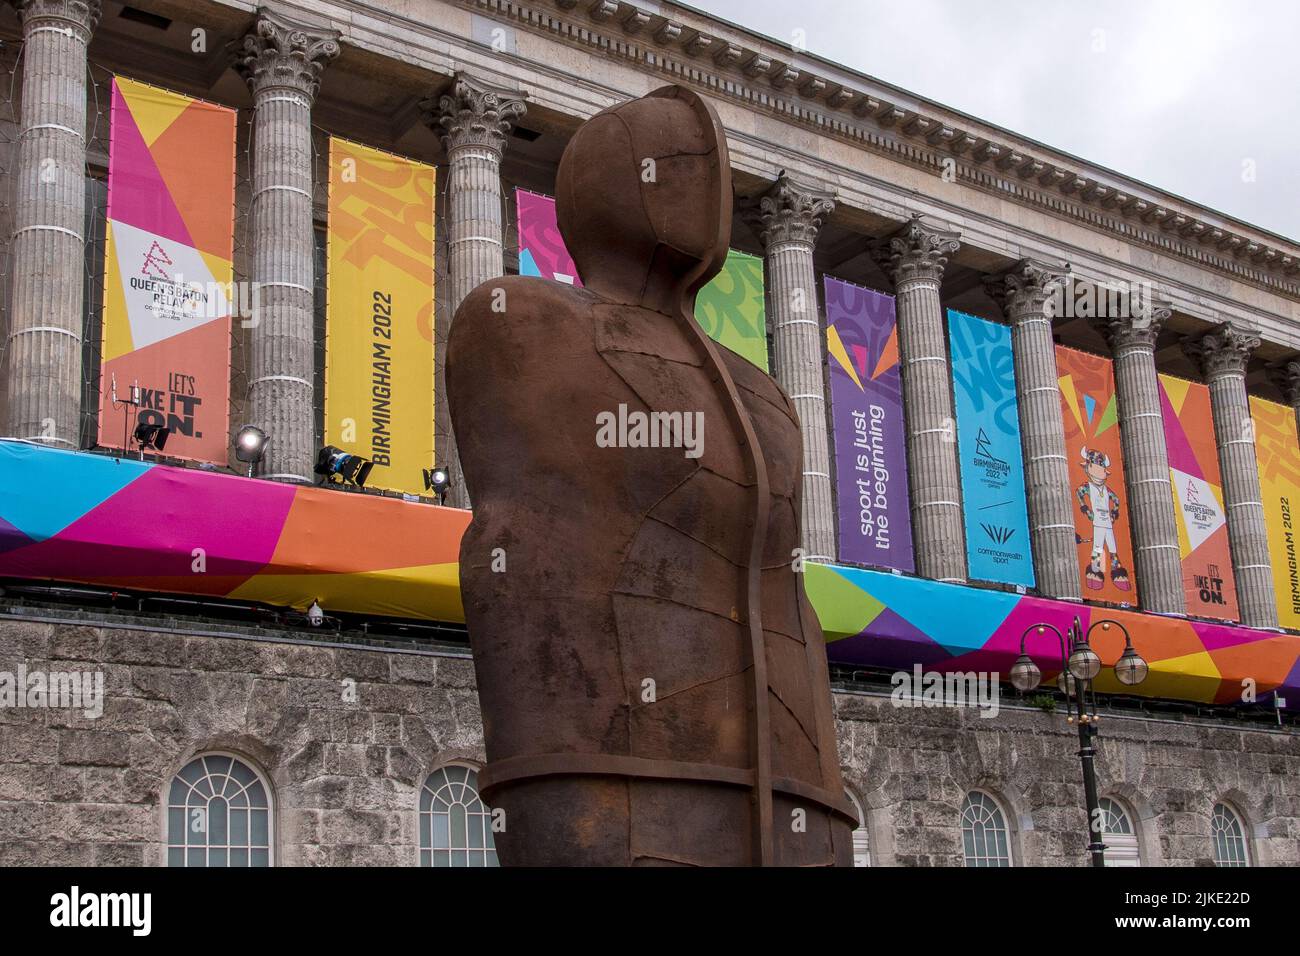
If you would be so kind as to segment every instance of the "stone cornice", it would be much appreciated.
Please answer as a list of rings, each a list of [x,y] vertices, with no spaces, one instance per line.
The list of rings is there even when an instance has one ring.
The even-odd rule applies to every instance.
[[[258,14],[251,30],[231,46],[230,52],[233,68],[245,80],[254,96],[275,89],[287,89],[315,100],[324,66],[340,54],[339,34],[335,30],[318,28],[295,22],[278,15],[263,11]]]
[[[421,105],[425,123],[436,130],[441,129],[441,138],[447,151],[469,145],[493,150],[499,155],[503,152],[511,126],[526,113],[526,103],[517,92],[497,89],[458,73],[455,77],[449,93],[422,101]]]
[[[619,0],[538,0],[532,6],[513,0],[456,0],[461,4],[569,44],[599,51],[603,57],[618,58],[665,79],[698,87],[712,96],[728,98],[871,151],[938,174],[951,157],[957,182],[1160,251],[1300,300],[1300,247],[1213,215],[1150,189],[1029,144],[1012,143],[1012,135],[887,88],[873,89],[871,79],[817,60],[811,68],[801,64],[812,59],[791,49],[736,31],[728,37],[724,25],[694,12],[665,5],[668,16]]]
[[[909,280],[927,280],[940,282],[949,257],[960,249],[959,233],[940,229],[926,223],[918,216],[913,216],[902,228],[892,235],[871,245],[870,254],[893,281],[896,287]]]
[[[16,9],[25,29],[34,26],[41,21],[55,21],[72,29],[87,44],[102,16],[102,0],[9,0]]]
[[[984,281],[985,291],[1002,309],[1005,316],[1013,323],[1018,318],[1045,314],[1049,303],[1063,286],[1070,274],[1069,264],[1059,266],[1027,258],[1019,261],[1012,267],[999,274],[988,276]]]
[[[1212,382],[1217,378],[1226,374],[1244,375],[1250,356],[1261,344],[1261,339],[1253,332],[1236,326],[1226,321],[1213,330],[1196,339],[1183,341],[1182,345],[1183,351],[1200,369],[1206,380]]]
[[[1091,319],[1092,323],[1106,339],[1113,353],[1117,357],[1123,352],[1134,350],[1153,352],[1159,334],[1173,312],[1168,303],[1160,301],[1145,301],[1127,314],[1119,316],[1102,316]]]
[[[815,245],[823,220],[833,212],[835,205],[833,193],[791,178],[782,170],[773,186],[751,203],[742,206],[742,216],[751,226],[766,249],[780,243],[793,242],[806,243],[810,248]]]

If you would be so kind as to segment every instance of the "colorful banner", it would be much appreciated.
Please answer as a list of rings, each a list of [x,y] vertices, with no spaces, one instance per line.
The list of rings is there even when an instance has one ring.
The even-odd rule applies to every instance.
[[[1085,598],[1127,604],[1137,604],[1137,595],[1126,489],[1112,364],[1110,359],[1058,346],[1056,353],[1067,456],[1070,466],[1079,565]]]
[[[1300,708],[1300,637],[1244,627],[1102,608],[854,568],[809,564],[804,585],[825,632],[829,660],[841,664],[911,670],[916,667],[947,674],[994,671],[1005,682],[1020,651],[1021,636],[1029,632],[1025,647],[1050,684],[1060,671],[1060,645],[1050,629],[1038,634],[1038,624],[1051,624],[1065,634],[1076,615],[1085,630],[1106,619],[1126,627],[1137,652],[1150,664],[1147,680],[1131,688],[1118,683],[1111,669],[1124,648],[1124,635],[1117,627],[1091,629],[1090,643],[1105,665],[1095,682],[1097,691],[1228,705],[1242,703],[1243,680],[1250,677],[1259,700],[1280,692],[1290,709]]]
[[[845,561],[912,572],[914,568],[897,330],[894,298],[827,276],[824,283],[827,321],[827,340],[840,539],[838,556]]]
[[[0,500],[0,578],[69,582],[131,591],[198,595],[305,610],[315,600],[328,612],[377,615],[433,621],[464,622],[457,561],[470,512],[380,496],[352,494],[56,449],[18,441],[0,441],[0,481],[8,491]],[[911,669],[916,665],[942,672],[994,671],[1006,678],[1025,629],[1043,622],[1065,629],[1076,614],[1086,626],[1104,616],[1126,625],[1152,672],[1135,690],[1119,686],[1108,669],[1098,679],[1097,690],[1224,704],[1239,702],[1245,676],[1253,679],[1261,699],[1276,691],[1300,708],[1300,636],[1247,628],[1097,608],[842,566],[808,564],[804,587],[825,632],[831,661],[852,665]],[[1026,647],[1050,681],[1059,666],[1059,650],[1051,633],[1031,636]],[[1121,636],[1098,629],[1091,641],[1108,667],[1123,648]]]
[[[706,333],[717,342],[769,372],[766,324],[764,271],[762,259],[730,249],[722,271],[697,294],[695,317]],[[517,228],[520,276],[536,276],[581,286],[576,267],[564,244],[558,228],[554,199],[516,188]]]
[[[711,338],[765,371],[769,371],[766,323],[764,267],[762,259],[730,249],[722,271],[700,290],[696,298],[695,316],[700,325]],[[810,316],[815,317],[817,304],[813,300],[808,307]]]
[[[283,484],[194,469],[182,469],[99,455],[53,450],[32,444],[0,440],[0,479],[9,489],[0,499],[0,577],[66,581],[132,590],[202,595],[304,610],[315,600],[326,610],[443,621],[463,621],[458,572],[459,541],[470,520],[470,512],[386,497]]]
[[[1251,396],[1250,405],[1274,585],[1280,625],[1290,629],[1300,629],[1300,558],[1298,554],[1296,509],[1300,507],[1300,450],[1294,411],[1289,407]]]
[[[1237,621],[1239,614],[1209,390],[1206,385],[1162,374],[1159,379],[1163,420],[1177,520],[1183,583],[1189,615]]]
[[[519,254],[519,274],[523,276],[536,276],[581,286],[576,267],[564,244],[558,228],[554,198],[516,188],[516,218]]]
[[[948,321],[969,573],[975,579],[1031,587],[1035,582],[1032,560],[1013,355],[1010,327],[949,309]]]
[[[434,232],[435,167],[331,136],[327,240],[327,309],[324,410],[325,442],[374,462],[367,486],[413,494],[425,493],[423,471],[435,465]]]
[[[164,451],[167,456],[225,465],[229,458],[229,404],[236,111],[120,77],[113,78],[111,94],[99,445],[112,448],[132,447],[136,424],[155,424],[170,429]],[[139,405],[127,404],[138,385]]]

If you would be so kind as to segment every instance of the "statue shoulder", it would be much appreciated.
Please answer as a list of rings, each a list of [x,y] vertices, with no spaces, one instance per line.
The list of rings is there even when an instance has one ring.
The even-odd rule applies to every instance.
[[[537,277],[519,276],[504,276],[481,283],[468,294],[457,309],[452,322],[452,340],[460,334],[500,336],[519,326],[548,325],[553,333],[557,321],[585,313],[594,297],[580,288]]]

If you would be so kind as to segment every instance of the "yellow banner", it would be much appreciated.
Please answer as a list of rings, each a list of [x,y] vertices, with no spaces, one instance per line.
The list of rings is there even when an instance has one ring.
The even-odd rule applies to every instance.
[[[1252,396],[1250,403],[1276,599],[1281,627],[1300,629],[1300,572],[1297,536],[1297,510],[1300,506],[1300,450],[1294,411],[1289,407]]]
[[[327,314],[324,411],[326,443],[375,462],[367,486],[415,494],[425,493],[422,470],[434,466],[434,221],[435,167],[331,136],[327,236]]]

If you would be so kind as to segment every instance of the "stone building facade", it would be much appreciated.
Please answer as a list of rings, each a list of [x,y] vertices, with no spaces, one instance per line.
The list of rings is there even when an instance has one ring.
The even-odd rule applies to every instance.
[[[245,0],[18,0],[0,10],[0,58],[18,94],[0,106],[0,162],[8,190],[0,206],[0,291],[6,310],[0,405],[6,435],[67,448],[91,445],[97,362],[96,252],[102,257],[103,174],[107,156],[106,78],[116,72],[239,108],[235,275],[273,289],[263,323],[234,330],[231,420],[259,423],[277,436],[260,478],[305,483],[319,442],[324,138],[332,132],[439,165],[438,348],[457,303],[480,282],[517,269],[512,186],[553,193],[556,162],[572,130],[598,110],[668,83],[686,83],[712,97],[727,130],[738,197],[732,245],[766,259],[775,376],[797,404],[804,431],[805,548],[812,559],[834,559],[836,522],[826,424],[823,328],[790,304],[826,272],[897,296],[918,574],[954,584],[968,580],[955,445],[941,436],[953,413],[944,337],[944,306],[997,317],[1012,327],[1039,595],[1080,600],[1053,354],[1057,342],[1115,358],[1143,610],[1185,613],[1155,375],[1163,371],[1211,386],[1244,625],[1278,626],[1252,448],[1238,436],[1248,393],[1300,406],[1300,245],[668,0],[283,0],[270,9]],[[172,782],[205,753],[238,760],[266,795],[266,859],[281,864],[420,863],[430,776],[484,759],[472,669],[465,649],[308,641],[301,629],[253,632],[202,618],[154,625],[7,600],[0,622],[0,670],[101,670],[107,691],[102,718],[46,709],[0,708],[0,863],[168,863]],[[1000,815],[1009,863],[1083,863],[1083,824],[1072,730],[1060,716],[1008,702],[995,720],[970,711],[893,708],[888,692],[845,681],[834,691],[845,775],[864,817],[861,853],[875,864],[961,864],[964,828]],[[1101,791],[1125,811],[1142,863],[1207,865],[1235,852],[1256,865],[1300,863],[1300,741],[1293,722],[1272,726],[1209,708],[1190,714],[1102,708]],[[1144,323],[1049,316],[1044,304],[1067,275],[1082,283],[1151,287],[1159,298]],[[456,479],[453,438],[440,400],[438,440]]]
[[[175,775],[198,754],[233,754],[263,775],[270,791],[272,861],[279,865],[417,865],[420,850],[419,793],[429,774],[447,765],[482,766],[484,754],[472,663],[464,652],[338,646],[278,636],[169,630],[51,619],[0,621],[0,669],[101,670],[106,674],[104,714],[94,720],[72,711],[0,709],[0,865],[164,865],[167,860],[167,791]],[[893,707],[889,692],[839,682],[834,697],[844,779],[866,820],[858,841],[873,866],[963,865],[962,807],[972,790],[987,793],[1002,806],[1013,865],[1082,865],[1086,840],[1075,731],[1062,716],[1008,701],[993,720],[969,709]],[[1142,865],[1214,865],[1213,807],[1226,803],[1242,818],[1249,861],[1256,865],[1300,866],[1300,747],[1293,732],[1203,718],[1103,711],[1098,763],[1100,793],[1124,805],[1134,827]]]

